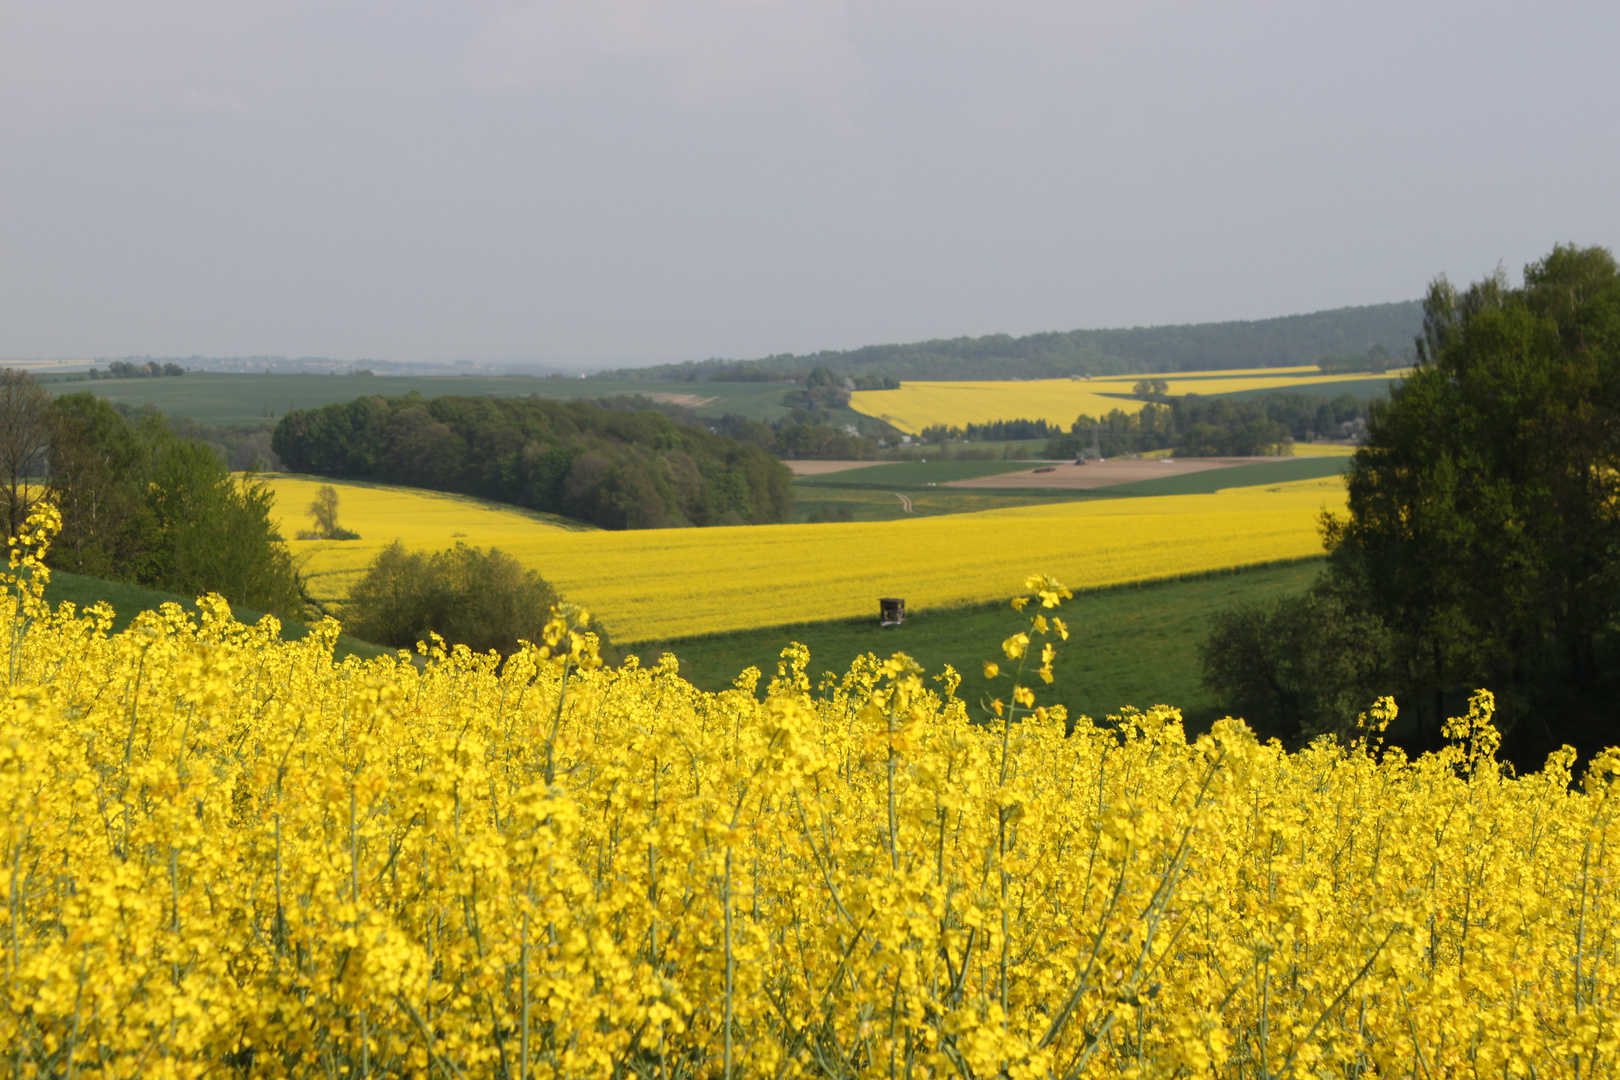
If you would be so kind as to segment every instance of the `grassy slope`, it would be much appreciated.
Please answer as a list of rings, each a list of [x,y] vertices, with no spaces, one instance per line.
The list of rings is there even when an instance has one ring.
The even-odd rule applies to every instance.
[[[1060,612],[1072,628],[1069,642],[1060,643],[1054,683],[1040,700],[1065,703],[1072,713],[1101,717],[1127,704],[1142,708],[1163,702],[1181,707],[1190,725],[1206,725],[1224,713],[1217,702],[1200,686],[1197,651],[1214,613],[1244,602],[1266,601],[1303,592],[1321,571],[1320,558],[1284,565],[1080,594]],[[959,695],[974,705],[987,695],[1006,697],[1010,683],[1004,676],[993,684],[983,678],[981,665],[986,658],[1003,662],[998,643],[1020,627],[1020,616],[999,604],[913,613],[902,626],[882,628],[872,619],[828,622],[685,639],[636,648],[643,657],[654,658],[667,650],[680,658],[682,674],[703,689],[723,689],[747,666],[758,666],[769,680],[781,649],[794,640],[811,648],[813,674],[845,670],[854,657],[870,651],[882,656],[905,651],[934,675],[948,662],[964,676]]]
[[[88,390],[103,398],[136,406],[150,404],[166,412],[188,416],[204,424],[258,423],[279,418],[292,408],[312,408],[372,395],[397,396],[416,391],[428,397],[445,395],[540,396],[565,399],[630,394],[665,393],[716,399],[697,408],[698,413],[715,417],[731,411],[759,419],[773,419],[787,412],[779,403],[787,386],[765,383],[648,383],[605,380],[469,376],[370,376],[193,372],[181,377],[145,378],[52,383],[46,386],[54,395]]]
[[[142,587],[53,570],[46,591],[46,599],[53,604],[69,601],[82,608],[98,601],[105,601],[112,606],[116,614],[113,625],[114,632],[124,630],[140,611],[154,610],[164,603],[175,602],[192,611],[196,610],[194,601],[169,593],[146,589]],[[393,651],[344,635],[338,639],[335,654],[337,660],[349,655],[369,657]],[[282,620],[282,638],[297,641],[311,632],[309,626],[300,622]],[[254,624],[263,616],[262,612],[233,605],[232,610],[237,620],[246,624]]]

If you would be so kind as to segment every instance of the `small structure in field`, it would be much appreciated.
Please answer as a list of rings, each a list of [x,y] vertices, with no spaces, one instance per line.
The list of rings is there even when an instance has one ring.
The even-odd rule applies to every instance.
[[[886,627],[903,623],[905,616],[905,600],[900,598],[880,598],[880,626]]]

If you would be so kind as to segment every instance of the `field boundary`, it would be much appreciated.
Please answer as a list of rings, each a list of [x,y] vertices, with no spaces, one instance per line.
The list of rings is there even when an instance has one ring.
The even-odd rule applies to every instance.
[[[890,492],[899,490],[910,491],[954,491],[997,494],[1030,494],[1061,497],[1066,499],[1076,496],[1089,496],[1109,489],[1017,488],[1009,487],[983,488],[955,485],[951,482],[912,484],[857,482],[834,483],[825,481],[809,482],[796,478],[794,482],[795,487],[811,488],[872,490]]]
[[[1066,603],[1074,604],[1088,597],[1210,579],[1326,561],[1325,553],[1295,558],[1287,558],[1102,585],[1074,590],[1074,599]],[[644,656],[657,652],[672,651],[681,644],[758,635],[773,635],[806,627],[867,624],[877,621],[875,615],[849,618],[800,620],[763,627],[721,631],[677,638],[655,639],[625,644],[626,650]],[[911,608],[908,617],[991,609],[1006,605],[1005,599]]]

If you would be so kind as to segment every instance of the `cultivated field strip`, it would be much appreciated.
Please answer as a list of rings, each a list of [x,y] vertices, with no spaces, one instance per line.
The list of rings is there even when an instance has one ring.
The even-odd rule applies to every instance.
[[[1343,483],[1335,477],[1204,494],[1019,507],[914,520],[618,532],[570,531],[515,510],[503,521],[495,504],[479,504],[489,517],[466,516],[464,543],[499,547],[540,572],[569,598],[590,608],[624,643],[874,614],[879,596],[903,596],[913,608],[995,600],[1011,588],[1005,568],[1010,562],[1051,572],[1077,588],[1093,588],[1309,556],[1321,552],[1316,521],[1322,509],[1343,506]],[[368,561],[397,535],[408,547],[445,548],[456,542],[424,525],[432,494],[394,488],[391,499],[355,503],[341,518],[363,540],[293,542],[318,598],[339,604]],[[273,480],[284,515],[296,514],[309,481]],[[349,507],[349,486],[336,483],[344,507]],[[485,532],[477,522],[497,521]]]
[[[1022,381],[905,382],[898,390],[855,391],[850,406],[857,411],[884,420],[903,431],[916,435],[931,425],[964,427],[969,423],[986,423],[999,420],[1042,419],[1067,428],[1079,415],[1102,416],[1115,409],[1137,412],[1145,402],[1131,396],[1133,386],[1144,378],[1160,376],[1127,375],[1086,380],[1057,379]],[[1211,396],[1257,390],[1283,391],[1306,385],[1318,388],[1331,384],[1364,382],[1371,377],[1365,372],[1329,376],[1313,366],[1307,367],[1215,371],[1165,377],[1170,395],[1194,393]],[[1401,373],[1391,371],[1389,378],[1398,378]]]

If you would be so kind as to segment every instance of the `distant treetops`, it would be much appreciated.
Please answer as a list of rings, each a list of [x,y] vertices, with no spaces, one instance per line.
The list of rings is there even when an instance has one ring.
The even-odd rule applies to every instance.
[[[158,377],[171,376],[176,377],[185,375],[187,370],[178,363],[170,362],[159,363],[155,361],[135,362],[115,360],[109,363],[106,372],[102,372],[92,366],[87,373],[90,379],[112,379]]]
[[[402,397],[367,396],[348,403],[287,413],[273,432],[272,446],[289,470],[327,476],[369,479],[473,495],[584,520],[609,529],[773,523],[788,520],[792,507],[791,475],[783,464],[763,448],[700,428],[676,423],[661,412],[622,410],[578,401],[447,396],[429,399],[413,394]]]

